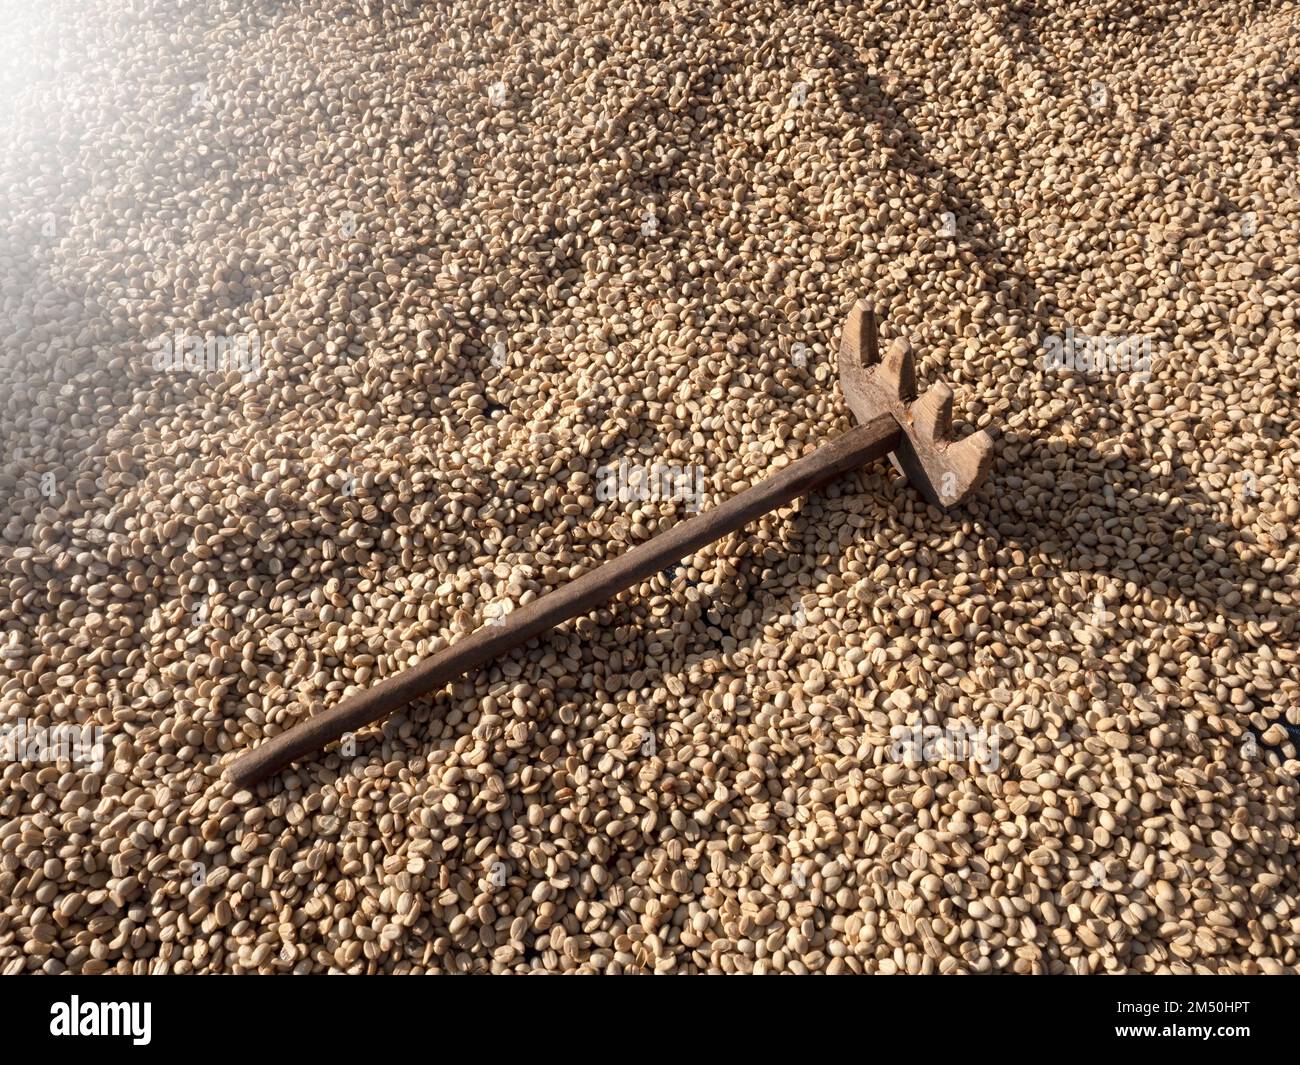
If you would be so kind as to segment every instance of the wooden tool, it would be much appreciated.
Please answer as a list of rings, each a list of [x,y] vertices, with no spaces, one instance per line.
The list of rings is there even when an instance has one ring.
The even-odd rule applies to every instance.
[[[881,362],[874,311],[860,301],[851,311],[843,331],[838,359],[842,389],[860,425],[715,508],[689,519],[507,615],[503,624],[486,626],[425,661],[346,699],[240,756],[226,768],[227,778],[243,787],[256,784],[287,765],[486,664],[564,622],[584,614],[655,573],[837,477],[888,453],[928,502],[945,508],[964,501],[986,476],[992,462],[993,440],[982,430],[960,441],[951,441],[952,390],[941,382],[916,399],[914,361],[907,341],[895,340]]]

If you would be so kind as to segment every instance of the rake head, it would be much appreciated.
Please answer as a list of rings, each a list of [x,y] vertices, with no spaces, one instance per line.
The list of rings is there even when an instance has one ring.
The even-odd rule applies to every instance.
[[[865,423],[885,412],[893,416],[900,429],[900,440],[890,459],[930,503],[946,509],[967,500],[989,472],[992,463],[993,440],[983,429],[960,440],[952,439],[952,389],[942,382],[932,386],[918,400],[913,356],[910,345],[902,338],[894,340],[882,360],[879,352],[876,314],[864,301],[857,302],[851,310],[842,333],[837,365],[846,399],[858,420]]]

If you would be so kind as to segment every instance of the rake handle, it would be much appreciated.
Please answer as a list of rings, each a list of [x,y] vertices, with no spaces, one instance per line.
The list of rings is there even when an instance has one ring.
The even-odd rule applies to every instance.
[[[227,778],[239,786],[252,786],[306,755],[320,750],[340,737],[379,720],[408,703],[501,656],[566,621],[582,615],[688,555],[843,474],[893,451],[901,433],[893,416],[884,413],[792,463],[782,471],[705,512],[692,517],[507,615],[502,625],[488,625],[420,663],[343,700],[243,754],[226,768]]]

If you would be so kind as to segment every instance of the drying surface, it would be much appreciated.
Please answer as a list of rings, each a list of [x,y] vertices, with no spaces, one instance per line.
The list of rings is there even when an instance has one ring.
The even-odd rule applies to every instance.
[[[113,3],[97,0],[5,18],[0,103],[0,699],[13,753],[0,767],[0,964],[4,971],[1294,971],[1297,962],[1296,677],[1296,376],[1298,21],[1294,4],[1041,5],[953,3],[922,12],[880,4],[500,3]],[[942,515],[881,463],[722,541],[610,606],[248,795],[221,780],[231,754],[438,648],[849,428],[832,361],[841,321],[859,296],[884,310],[883,338],[908,337],[923,380],[953,383],[959,417],[1000,437],[995,472],[971,505]],[[103,763],[45,757],[32,738],[101,728]]]

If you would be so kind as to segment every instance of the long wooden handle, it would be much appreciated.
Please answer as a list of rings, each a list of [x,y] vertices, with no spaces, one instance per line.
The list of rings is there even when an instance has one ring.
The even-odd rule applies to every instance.
[[[669,565],[841,475],[895,449],[901,432],[893,416],[884,415],[857,427],[776,474],[710,510],[693,517],[507,615],[502,625],[487,625],[416,666],[395,675],[290,728],[236,759],[226,770],[227,778],[242,786],[251,786],[305,755],[319,750],[346,734],[381,719],[394,710],[495,659],[565,621],[584,614]]]

